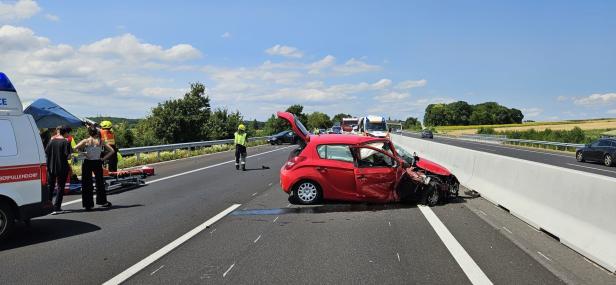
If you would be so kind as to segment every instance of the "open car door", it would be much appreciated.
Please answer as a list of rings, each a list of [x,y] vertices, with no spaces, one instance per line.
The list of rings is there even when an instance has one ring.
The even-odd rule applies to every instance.
[[[397,195],[395,191],[397,185],[405,169],[400,167],[399,162],[393,155],[375,147],[368,145],[353,146],[355,153],[355,167],[356,189],[359,195],[367,200],[383,202],[391,202],[397,200]]]
[[[293,131],[303,143],[305,146],[309,140],[309,133],[305,127],[292,113],[286,112],[277,112],[277,117],[286,121],[290,124]]]

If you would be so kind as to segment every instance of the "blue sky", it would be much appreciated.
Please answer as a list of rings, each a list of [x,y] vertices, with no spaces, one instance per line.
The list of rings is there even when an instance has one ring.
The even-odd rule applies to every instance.
[[[426,104],[462,100],[472,103],[493,101],[523,110],[527,119],[545,120],[616,117],[616,1],[234,1],[12,1],[0,0],[0,70],[10,75],[24,102],[46,96],[80,116],[100,114],[135,118],[145,116],[157,102],[182,96],[190,82],[199,81],[206,84],[213,106],[223,106],[242,112],[246,118],[264,119],[274,112],[294,103],[304,104],[307,111],[344,112],[356,115],[379,114],[396,118],[422,117]]]

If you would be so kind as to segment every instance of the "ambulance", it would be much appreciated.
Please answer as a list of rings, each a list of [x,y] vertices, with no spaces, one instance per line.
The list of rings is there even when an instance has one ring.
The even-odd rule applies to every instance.
[[[28,223],[32,218],[46,215],[52,212],[53,208],[47,189],[47,176],[46,157],[38,129],[32,116],[23,113],[23,106],[15,89],[6,75],[0,72],[0,241],[5,239],[13,232],[16,221],[22,221]]]
[[[361,117],[359,120],[358,126],[359,126],[358,132],[363,135],[381,138],[389,137],[389,134],[385,118],[381,116],[375,116],[369,115],[371,116]]]

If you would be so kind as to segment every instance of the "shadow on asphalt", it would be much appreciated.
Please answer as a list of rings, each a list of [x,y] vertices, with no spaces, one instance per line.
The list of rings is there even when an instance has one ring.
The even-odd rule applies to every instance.
[[[36,219],[31,221],[31,225],[27,226],[22,223],[17,223],[15,231],[11,237],[0,245],[0,251],[12,249],[60,239],[88,233],[100,230],[101,228],[95,225],[88,223],[74,220],[56,219]]]
[[[145,206],[142,204],[134,204],[132,205],[112,205],[112,206],[108,208],[98,207],[93,208],[90,212],[101,212],[113,210],[129,208],[140,207]],[[89,212],[84,209],[78,209],[76,210],[70,210],[64,211],[67,213],[76,213]]]
[[[416,204],[404,204],[400,203],[392,204],[377,204],[355,203],[350,204],[348,203],[334,203],[330,204],[313,206],[305,206],[289,208],[256,209],[238,210],[230,214],[234,216],[271,215],[298,214],[319,214],[330,213],[353,212],[371,212],[401,209],[412,208],[416,208]]]

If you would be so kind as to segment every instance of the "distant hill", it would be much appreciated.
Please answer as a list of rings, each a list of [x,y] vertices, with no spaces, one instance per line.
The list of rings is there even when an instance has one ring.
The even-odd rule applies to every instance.
[[[92,120],[99,123],[106,120],[111,121],[114,125],[122,123],[126,124],[128,127],[132,127],[137,125],[142,119],[132,119],[116,117],[96,116],[98,117],[88,117],[88,119]]]

